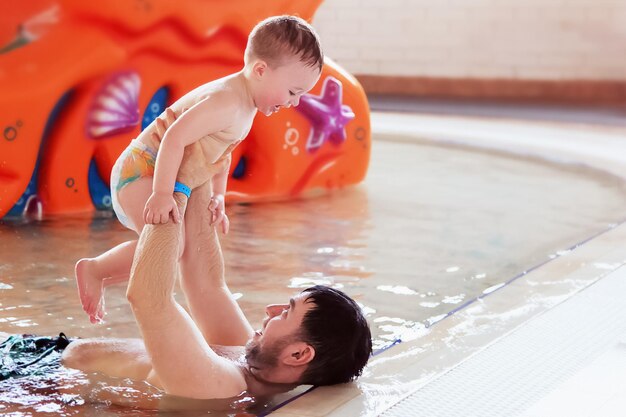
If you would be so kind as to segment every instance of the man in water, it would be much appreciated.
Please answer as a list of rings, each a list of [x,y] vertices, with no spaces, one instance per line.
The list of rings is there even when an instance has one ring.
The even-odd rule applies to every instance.
[[[300,384],[325,385],[348,382],[359,376],[371,353],[371,333],[357,303],[340,291],[322,286],[311,287],[296,295],[284,304],[267,305],[262,329],[254,331],[225,283],[223,257],[215,228],[211,226],[211,212],[207,209],[210,199],[210,175],[223,168],[217,163],[208,170],[201,150],[186,149],[178,180],[195,189],[188,200],[183,193],[174,193],[181,214],[187,211],[184,234],[180,223],[146,225],[141,235],[133,264],[127,296],[144,339],[85,339],[72,342],[63,353],[63,365],[88,372],[101,372],[108,375],[146,381],[172,395],[201,399],[233,398],[244,392],[255,397],[263,397],[290,390]],[[179,247],[184,237],[185,250],[180,259],[181,283],[189,308],[189,314],[174,299],[173,292],[179,264]]]

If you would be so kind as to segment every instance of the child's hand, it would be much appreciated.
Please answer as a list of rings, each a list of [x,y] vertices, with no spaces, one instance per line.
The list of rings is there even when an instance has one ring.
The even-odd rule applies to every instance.
[[[211,221],[211,226],[218,226],[221,222],[222,232],[223,234],[227,234],[229,229],[229,221],[228,217],[225,212],[225,208],[224,197],[222,194],[212,195],[208,208],[212,212]]]
[[[170,214],[171,212],[174,223],[180,223],[180,214],[176,203],[172,194],[156,193],[153,192],[149,199],[147,200],[144,211],[144,220],[146,224],[151,224],[168,223]]]

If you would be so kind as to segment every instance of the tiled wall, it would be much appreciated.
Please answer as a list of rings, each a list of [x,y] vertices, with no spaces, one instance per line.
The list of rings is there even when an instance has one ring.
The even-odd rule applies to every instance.
[[[626,0],[324,0],[313,22],[320,34],[326,53],[354,74],[392,76],[542,80],[626,80]]]

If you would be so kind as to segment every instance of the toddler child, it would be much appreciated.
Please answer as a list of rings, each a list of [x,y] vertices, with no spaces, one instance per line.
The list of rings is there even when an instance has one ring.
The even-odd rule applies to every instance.
[[[111,174],[111,194],[114,211],[122,224],[140,234],[145,224],[167,223],[170,218],[175,222],[183,222],[173,197],[174,192],[190,193],[189,188],[175,181],[186,146],[199,142],[212,163],[224,163],[225,169],[211,179],[212,195],[208,209],[213,212],[212,225],[221,227],[223,233],[227,233],[229,222],[225,213],[224,200],[232,150],[247,136],[257,111],[269,116],[284,107],[297,106],[301,96],[313,88],[320,76],[323,63],[323,55],[317,34],[307,22],[295,16],[278,16],[268,18],[255,26],[249,35],[244,57],[244,68],[238,72],[200,86],[181,97],[134,139],[116,161]],[[81,304],[93,323],[101,322],[105,313],[103,292],[107,285],[128,281],[137,241],[133,240],[121,244],[94,258],[78,260],[75,270]]]

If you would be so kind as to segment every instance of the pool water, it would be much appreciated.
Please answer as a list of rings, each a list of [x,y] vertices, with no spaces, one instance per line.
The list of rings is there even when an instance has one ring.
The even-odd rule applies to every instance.
[[[523,158],[458,148],[375,140],[370,170],[364,184],[317,197],[285,202],[228,206],[232,232],[222,240],[228,283],[254,326],[260,325],[266,303],[284,302],[295,292],[314,284],[328,284],[344,290],[362,305],[371,324],[375,348],[382,348],[398,338],[406,340],[418,337],[421,329],[468,301],[579,242],[622,221],[626,212],[626,186],[622,181],[581,166],[561,166]],[[107,289],[106,302],[108,314],[104,325],[91,325],[80,307],[73,275],[73,265],[80,257],[92,257],[121,242],[135,238],[134,233],[124,229],[109,213],[48,218],[42,221],[0,221],[0,332],[52,335],[62,331],[71,337],[133,337],[139,334],[124,295],[124,286]],[[33,412],[38,403],[19,406],[19,401],[3,395],[0,382],[0,410],[27,409]],[[73,406],[62,403],[66,411]]]

